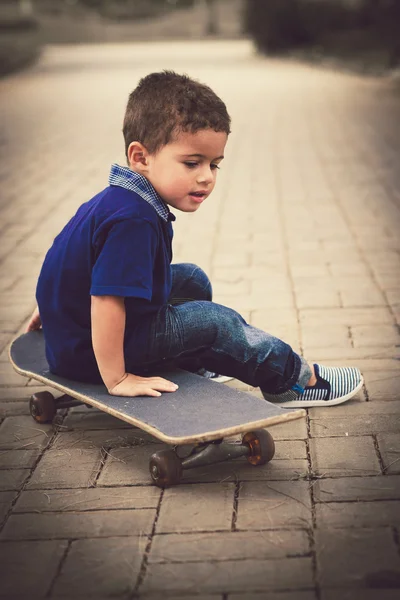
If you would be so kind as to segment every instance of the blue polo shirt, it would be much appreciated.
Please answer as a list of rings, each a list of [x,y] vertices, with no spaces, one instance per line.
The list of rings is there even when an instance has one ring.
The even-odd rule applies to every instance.
[[[125,342],[136,349],[137,357],[130,356],[130,361],[140,363],[143,358],[144,342],[149,334],[151,318],[168,300],[171,290],[172,226],[170,221],[174,219],[167,207],[146,179],[128,169],[114,165],[110,177],[111,185],[82,206],[55,239],[45,258],[38,281],[36,294],[46,343],[46,354],[51,371],[61,376],[87,382],[101,381],[91,342],[91,296],[111,295],[125,297],[126,317]]]

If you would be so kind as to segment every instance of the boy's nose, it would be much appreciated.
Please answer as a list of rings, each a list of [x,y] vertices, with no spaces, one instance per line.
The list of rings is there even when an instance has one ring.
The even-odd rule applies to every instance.
[[[213,180],[213,174],[210,168],[205,168],[207,169],[202,169],[198,174],[197,179],[197,183],[200,184],[210,184]]]

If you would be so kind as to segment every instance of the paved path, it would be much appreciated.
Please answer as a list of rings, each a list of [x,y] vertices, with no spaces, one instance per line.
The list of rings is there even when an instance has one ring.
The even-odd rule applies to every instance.
[[[127,96],[142,74],[165,67],[185,71],[210,84],[226,100],[233,117],[233,132],[216,192],[197,215],[178,215],[175,260],[196,261],[213,276],[216,300],[238,309],[254,324],[287,339],[311,360],[360,365],[367,380],[363,394],[342,407],[310,410],[306,420],[275,427],[277,458],[267,467],[254,469],[240,461],[193,472],[182,486],[162,492],[148,484],[147,461],[157,442],[101,413],[72,409],[59,427],[36,425],[28,415],[26,398],[38,386],[11,372],[5,349],[0,356],[1,384],[0,466],[1,472],[0,594],[6,599],[135,597],[175,597],[221,600],[269,598],[274,600],[395,599],[400,585],[399,527],[400,521],[399,323],[400,315],[399,249],[400,199],[399,189],[400,111],[399,95],[386,82],[299,64],[255,58],[247,42],[49,48],[36,68],[0,82],[1,134],[1,341],[3,349],[22,326],[32,309],[35,282],[43,256],[54,236],[80,203],[106,185],[109,163],[123,160],[121,122]]]

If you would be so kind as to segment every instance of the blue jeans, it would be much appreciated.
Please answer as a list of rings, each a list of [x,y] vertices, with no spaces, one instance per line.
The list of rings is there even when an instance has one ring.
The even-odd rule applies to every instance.
[[[237,312],[227,307],[212,302],[212,286],[205,272],[196,265],[188,263],[172,264],[172,290],[169,303],[162,307],[152,319],[148,346],[145,350],[146,362],[139,365],[126,365],[133,372],[148,373],[167,368],[176,367],[184,368],[194,371],[201,367],[225,375],[234,377],[269,394],[282,394],[297,385],[304,387],[311,376],[311,370],[305,361],[291,349],[289,345],[277,338],[248,324]]]

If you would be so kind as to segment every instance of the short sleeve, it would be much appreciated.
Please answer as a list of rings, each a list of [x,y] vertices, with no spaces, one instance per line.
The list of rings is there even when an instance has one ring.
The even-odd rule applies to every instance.
[[[108,232],[104,242],[99,251],[92,270],[92,276],[90,294],[96,296],[107,295],[142,298],[150,301],[152,297],[154,263],[158,241],[157,233],[153,226],[148,221],[140,219],[127,219],[114,224]]]

